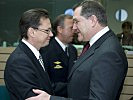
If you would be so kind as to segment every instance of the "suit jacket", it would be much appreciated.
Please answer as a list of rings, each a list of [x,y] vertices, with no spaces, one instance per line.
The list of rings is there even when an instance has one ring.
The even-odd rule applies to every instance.
[[[12,53],[7,61],[5,70],[4,75],[5,79],[5,83],[10,95],[11,100],[24,100],[29,97],[36,95],[32,91],[32,89],[34,89],[38,88],[47,92],[50,94],[53,94],[52,86],[51,85],[50,80],[46,71],[44,71],[38,60],[36,58],[32,51],[23,43],[21,41],[18,47],[17,47],[13,53]]]
[[[74,63],[74,62],[77,58],[77,53],[76,48],[75,48],[71,45],[69,45],[68,50],[69,54],[69,58],[66,54],[62,48],[59,44],[55,39],[56,38],[52,38],[52,40],[51,40],[49,45],[48,46],[41,49],[42,57],[44,61],[44,65],[47,70],[48,73],[52,82],[67,82],[68,74],[69,71],[72,67]]]
[[[68,97],[72,99],[70,100],[119,100],[119,98],[122,88],[125,77],[127,72],[128,66],[127,59],[125,54],[117,38],[114,33],[110,30],[99,39],[90,47],[88,51],[83,54],[76,62],[71,71],[68,78],[69,79],[68,90]],[[52,96],[51,95],[51,100],[57,100],[61,99],[62,100],[66,100],[68,99]]]
[[[70,44],[69,45],[68,50],[69,54],[69,58],[66,54],[62,48],[59,44],[55,39],[56,38],[52,38],[52,40],[51,40],[49,45],[48,46],[41,49],[40,52],[42,53],[42,57],[44,61],[44,65],[49,75],[51,82],[54,83],[54,88],[56,88],[56,90],[54,90],[59,92],[54,92],[57,94],[55,95],[65,96],[62,91],[65,89],[66,85],[67,80],[68,78],[68,74],[70,71],[73,65],[77,58],[77,51],[75,47]],[[65,86],[65,87],[64,87],[61,89],[62,86]],[[59,83],[58,85],[57,87],[57,83]],[[65,84],[60,84],[63,83]]]

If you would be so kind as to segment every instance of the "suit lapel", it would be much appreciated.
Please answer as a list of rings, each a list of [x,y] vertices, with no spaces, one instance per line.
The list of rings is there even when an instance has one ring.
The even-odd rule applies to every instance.
[[[48,75],[46,71],[44,71],[44,70],[39,62],[36,58],[32,51],[29,49],[29,47],[22,42],[21,41],[19,47],[20,45],[20,47],[31,60],[34,65],[35,65],[37,70],[39,70],[37,71],[41,73],[37,73],[41,75],[39,76],[43,77],[39,79],[42,79],[41,82],[46,83],[47,86],[48,84],[47,88],[51,87],[50,88],[52,89],[50,80]],[[45,84],[44,87],[46,87]],[[49,90],[50,90],[50,89],[49,88]],[[51,89],[51,91],[52,91],[52,90]]]
[[[89,48],[89,50],[84,53],[84,55],[78,58],[74,66],[73,66],[71,71],[68,77],[69,78],[70,78],[75,70],[79,67],[80,67],[80,63],[81,64],[92,55],[94,54],[94,52],[95,48],[93,47],[94,48]]]
[[[87,58],[88,60],[90,56],[91,57],[94,53],[97,48],[99,48],[100,45],[108,38],[113,35],[114,35],[112,31],[110,30],[106,33],[95,42],[83,55],[83,56],[80,57],[76,62],[74,66],[73,66],[71,71],[68,77],[69,80],[70,78],[74,72],[79,66],[80,68],[80,66]]]
[[[37,59],[36,58],[34,54],[27,45],[26,45],[22,42],[20,42],[20,46],[21,48],[25,53],[31,60],[34,65],[39,66],[38,68],[40,68],[40,66],[42,71],[43,69],[41,66],[41,65]]]

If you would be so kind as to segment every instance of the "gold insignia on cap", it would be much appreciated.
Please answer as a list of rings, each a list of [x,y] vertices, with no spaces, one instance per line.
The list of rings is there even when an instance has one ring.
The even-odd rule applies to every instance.
[[[53,63],[55,64],[61,64],[61,62],[57,61],[55,62]]]
[[[64,68],[60,65],[57,65],[53,68],[58,69]]]

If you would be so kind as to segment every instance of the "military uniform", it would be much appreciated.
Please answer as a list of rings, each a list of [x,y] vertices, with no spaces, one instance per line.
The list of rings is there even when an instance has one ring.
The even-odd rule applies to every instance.
[[[46,69],[48,73],[52,83],[63,82],[63,83],[67,83],[67,81],[68,75],[73,65],[77,58],[77,51],[75,47],[73,45],[69,44],[68,49],[69,56],[67,56],[67,55],[59,44],[55,39],[54,37],[50,42],[50,44],[46,47],[42,48],[40,51],[42,55],[43,61],[44,59],[44,63],[45,69]],[[58,95],[58,94],[59,93],[55,94]],[[60,96],[62,96],[61,94]],[[59,87],[60,89],[60,86]]]

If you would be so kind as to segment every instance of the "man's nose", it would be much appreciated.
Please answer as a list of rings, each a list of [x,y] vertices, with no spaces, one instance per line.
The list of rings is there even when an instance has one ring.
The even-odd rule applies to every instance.
[[[53,32],[51,30],[49,36],[52,37],[53,37]]]
[[[77,28],[77,26],[74,22],[73,24],[73,30],[76,30]]]

